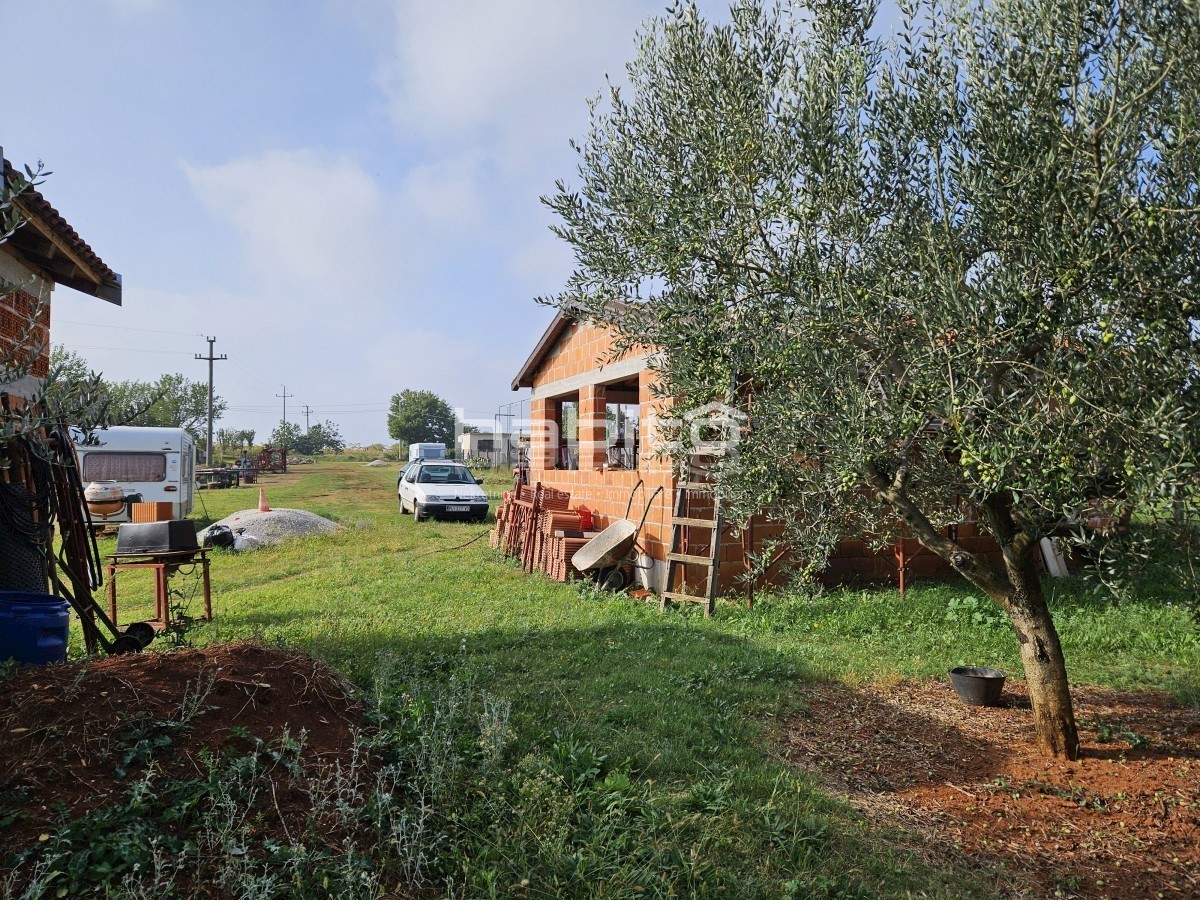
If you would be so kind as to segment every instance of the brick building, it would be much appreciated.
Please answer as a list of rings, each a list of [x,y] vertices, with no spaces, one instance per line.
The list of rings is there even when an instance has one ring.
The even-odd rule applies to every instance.
[[[28,375],[0,385],[0,391],[25,399],[34,395],[48,372],[50,344],[50,297],[55,285],[62,285],[119,305],[121,301],[121,280],[35,188],[30,187],[19,194],[13,204],[23,223],[9,239],[0,244],[0,345],[7,356],[15,349],[26,355],[20,359],[30,367]],[[3,177],[6,190],[12,190],[22,178],[8,160],[3,159]],[[34,359],[27,358],[30,351],[37,351]]]
[[[586,507],[597,515],[599,528],[624,515],[633,487],[642,479],[647,491],[634,499],[631,517],[640,516],[646,500],[659,485],[664,488],[648,514],[640,542],[654,562],[643,577],[649,588],[665,591],[666,559],[671,540],[671,522],[677,479],[669,463],[655,457],[653,450],[660,436],[662,419],[671,415],[671,401],[651,396],[656,377],[649,367],[651,352],[625,353],[614,359],[612,336],[606,329],[580,322],[559,311],[512,382],[512,390],[531,389],[530,481],[570,493],[572,507]],[[913,541],[906,539],[884,553],[873,552],[863,540],[850,536],[842,540],[825,573],[830,583],[906,581],[912,578],[948,578],[954,574],[948,565]],[[756,521],[740,536],[725,531],[720,548],[719,593],[726,594],[744,591],[745,553],[760,550],[763,541],[780,532],[768,522]],[[970,523],[953,526],[955,540],[972,553],[999,553],[998,547]],[[708,530],[694,529],[700,534],[684,536],[689,541],[708,542]]]

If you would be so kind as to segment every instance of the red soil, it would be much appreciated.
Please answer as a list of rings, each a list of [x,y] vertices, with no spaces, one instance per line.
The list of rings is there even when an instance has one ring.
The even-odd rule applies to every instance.
[[[191,725],[181,739],[153,755],[164,776],[186,778],[205,774],[200,754],[234,747],[243,753],[250,748],[242,731],[269,743],[287,733],[295,740],[305,730],[304,763],[331,762],[347,755],[364,712],[343,678],[327,666],[300,652],[252,643],[236,643],[199,650],[134,654],[86,662],[22,669],[0,683],[0,810],[19,813],[12,824],[0,831],[0,857],[29,845],[58,818],[53,807],[63,803],[74,817],[118,801],[129,783],[114,773],[122,758],[121,743],[140,722],[172,722],[188,716]],[[304,809],[291,810],[303,820]]]
[[[1044,759],[1036,749],[1028,699],[1023,682],[1008,682],[1001,708],[962,706],[949,684],[927,683],[856,689],[827,683],[807,691],[807,710],[786,723],[783,748],[792,763],[817,771],[865,809],[914,824],[930,838],[929,845],[988,862],[998,861],[1019,877],[997,887],[1005,895],[1114,897],[1200,897],[1200,711],[1177,708],[1165,695],[1078,687],[1072,691],[1083,744],[1079,762]]]

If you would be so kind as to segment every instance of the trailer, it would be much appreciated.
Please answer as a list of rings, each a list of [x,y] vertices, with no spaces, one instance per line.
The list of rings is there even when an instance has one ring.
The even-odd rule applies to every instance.
[[[93,522],[97,525],[132,521],[132,504],[136,502],[170,504],[171,519],[184,519],[192,513],[195,498],[196,444],[191,435],[183,428],[119,426],[95,431],[87,440],[78,432],[74,434],[79,468]]]
[[[429,459],[438,460],[446,458],[446,445],[443,443],[422,442],[409,444],[409,461]]]

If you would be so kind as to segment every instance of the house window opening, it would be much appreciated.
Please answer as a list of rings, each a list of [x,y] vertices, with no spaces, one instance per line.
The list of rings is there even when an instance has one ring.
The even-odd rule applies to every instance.
[[[605,389],[606,409],[606,458],[608,469],[638,469],[641,446],[639,421],[640,379],[636,378],[608,385]]]
[[[579,470],[579,393],[575,392],[562,398],[560,403],[559,432],[556,467],[561,470]]]

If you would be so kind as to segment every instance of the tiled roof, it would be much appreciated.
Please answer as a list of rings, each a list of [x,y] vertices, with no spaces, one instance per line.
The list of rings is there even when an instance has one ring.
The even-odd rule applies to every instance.
[[[61,258],[52,250],[48,251],[44,245],[47,241],[38,241],[37,237],[44,237],[40,230],[37,235],[27,234],[29,225],[19,230],[9,239],[15,248],[43,268],[55,282],[103,298],[120,306],[121,300],[121,276],[112,270],[36,188],[30,187],[23,190],[16,202],[22,213],[36,221],[65,247],[73,259]],[[8,159],[3,159],[3,170],[6,183],[24,179],[24,174],[15,169]]]

